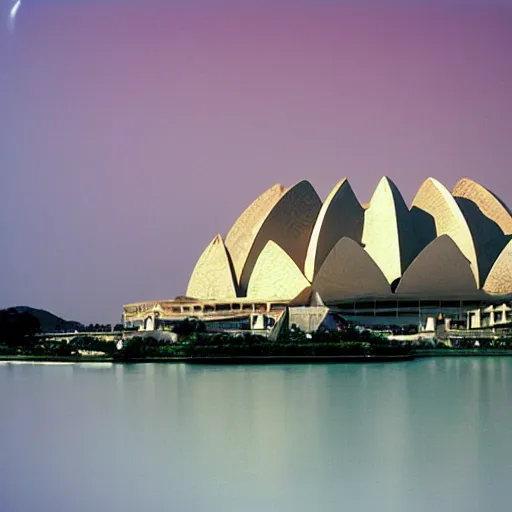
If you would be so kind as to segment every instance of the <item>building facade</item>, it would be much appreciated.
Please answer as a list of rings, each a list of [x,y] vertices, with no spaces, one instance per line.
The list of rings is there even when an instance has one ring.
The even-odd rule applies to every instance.
[[[369,203],[364,205],[358,200],[347,179],[340,180],[323,202],[309,182],[302,181],[288,188],[276,184],[260,196],[241,214],[225,237],[216,235],[200,256],[191,275],[185,296],[174,299],[133,304],[124,306],[124,323],[148,329],[187,317],[196,317],[208,322],[230,322],[251,327],[260,314],[259,325],[272,325],[287,307],[307,307],[320,302],[331,310],[358,323],[419,323],[438,313],[464,319],[468,310],[499,304],[512,299],[512,215],[503,202],[484,187],[468,179],[461,179],[450,193],[437,179],[429,178],[422,184],[410,206],[406,204],[396,185],[385,176],[380,180]]]

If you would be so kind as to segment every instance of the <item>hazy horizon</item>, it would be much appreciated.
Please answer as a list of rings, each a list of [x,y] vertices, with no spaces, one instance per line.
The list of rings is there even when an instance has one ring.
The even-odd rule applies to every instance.
[[[0,308],[22,305],[45,309],[65,318],[86,323],[116,323],[123,304],[184,294],[189,276],[200,253],[217,233],[225,235],[236,218],[260,193],[277,182],[287,186],[308,178],[323,199],[340,178],[347,176],[361,202],[367,202],[382,175],[391,177],[409,204],[423,181],[432,175],[450,189],[462,176],[477,180],[511,206],[512,134],[512,2],[422,2],[391,2],[380,8],[356,7],[350,1],[278,2],[271,8],[249,0],[240,8],[229,2],[197,2],[189,9],[184,2],[97,2],[85,0],[23,0],[13,30],[6,21],[11,2],[1,0],[4,7],[0,36],[0,147],[2,178],[0,209],[0,232],[3,246],[0,270]]]

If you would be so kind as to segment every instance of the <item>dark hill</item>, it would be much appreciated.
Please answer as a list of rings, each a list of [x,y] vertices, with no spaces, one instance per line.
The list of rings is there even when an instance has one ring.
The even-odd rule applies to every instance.
[[[47,332],[70,331],[83,329],[84,326],[80,323],[75,321],[67,321],[45,310],[37,309],[26,306],[18,306],[13,308],[20,313],[26,312],[32,315],[38,319],[40,324],[40,332]]]

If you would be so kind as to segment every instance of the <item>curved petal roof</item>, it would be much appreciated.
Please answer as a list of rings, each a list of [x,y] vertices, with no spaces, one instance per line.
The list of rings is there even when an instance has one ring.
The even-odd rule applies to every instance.
[[[205,249],[196,264],[188,284],[186,295],[192,297],[199,299],[227,299],[236,298],[237,295],[228,255],[221,236],[217,235]]]
[[[351,238],[357,242],[361,241],[364,217],[364,211],[356,197],[347,179],[344,178],[332,189],[321,208],[315,223],[309,244],[304,269],[305,276],[311,281],[327,256],[337,242],[344,236]]]
[[[308,286],[308,287],[304,289],[289,302],[289,306],[308,306],[312,297],[313,291],[311,286]]]
[[[234,263],[235,259],[239,266],[243,260],[243,266],[239,277],[240,291],[245,294],[254,267],[261,252],[269,240],[276,242],[291,258],[299,268],[303,269],[308,245],[315,221],[321,208],[321,202],[316,192],[309,182],[303,181],[286,190],[264,217],[258,229],[252,231],[251,235],[247,240],[247,247],[243,252],[233,251],[232,246],[227,246]]]
[[[378,265],[390,283],[400,277],[417,253],[417,245],[409,210],[406,205],[396,185],[387,177],[383,177],[380,181],[364,214],[364,227],[362,239],[366,251]]]
[[[512,216],[509,210],[500,199],[487,189],[481,185],[467,178],[462,178],[455,186],[452,192],[453,196],[467,199],[475,203],[484,215],[496,223],[500,227],[504,234],[508,235],[512,234]]]
[[[243,267],[250,251],[255,238],[259,231],[269,212],[281,198],[285,190],[282,185],[276,184],[258,197],[240,216],[236,221],[228,233],[225,240],[225,245],[231,257],[236,278],[238,282],[242,273]]]
[[[435,238],[444,234],[449,235],[470,263],[476,285],[480,285],[479,270],[476,250],[469,227],[464,216],[452,195],[448,191],[440,182],[432,178],[428,178],[422,185],[414,198],[411,210],[414,216],[416,234],[422,236],[425,245]]]
[[[247,297],[257,299],[293,299],[306,288],[310,286],[310,284],[295,263],[281,247],[272,241],[268,241],[265,247],[261,252],[254,267],[247,289]]]
[[[493,266],[485,283],[484,289],[487,293],[494,294],[512,294],[512,239],[503,250]]]
[[[391,293],[388,281],[377,265],[359,244],[349,238],[343,237],[333,248],[320,268],[312,284],[313,291],[317,292],[325,302],[333,302],[350,297],[362,296],[370,294],[383,295]]]
[[[332,303],[354,298],[375,297],[400,300],[410,296],[453,299],[460,295],[484,298],[484,292],[500,295],[512,295],[512,218],[506,206],[484,187],[468,179],[459,180],[451,195],[442,184],[430,177],[420,187],[409,211],[395,184],[385,176],[379,183],[368,207],[361,206],[346,179],[341,180],[331,191],[323,204],[309,182],[302,181],[287,189],[278,184],[268,190],[249,206],[232,227],[224,243],[219,234],[206,248],[196,264],[187,289],[187,295],[199,299],[226,300],[238,296],[259,299],[284,299],[292,304],[321,302]]]
[[[470,263],[449,235],[442,235],[430,243],[414,260],[404,274],[397,287],[396,294],[421,294],[427,296],[451,296],[461,293],[472,293],[478,291]]]

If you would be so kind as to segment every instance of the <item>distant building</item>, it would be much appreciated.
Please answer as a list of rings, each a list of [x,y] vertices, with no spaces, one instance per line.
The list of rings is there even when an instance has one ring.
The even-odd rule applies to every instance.
[[[379,183],[369,203],[362,206],[346,179],[341,180],[323,202],[308,181],[302,181],[288,188],[276,184],[260,196],[243,212],[225,237],[216,235],[200,256],[190,278],[185,296],[170,300],[144,302],[123,306],[124,325],[150,330],[168,325],[187,317],[196,317],[221,330],[269,330],[287,307],[326,306],[329,311],[355,323],[373,325],[425,325],[428,319],[441,314],[455,321],[465,319],[468,310],[479,311],[483,303],[494,309],[512,296],[512,215],[502,201],[482,186],[468,179],[460,180],[451,193],[437,180],[430,178],[423,183],[409,208],[392,180],[384,176]],[[493,310],[494,323],[502,312]],[[472,322],[478,322],[476,312]]]
[[[512,326],[512,308],[505,303],[498,305],[490,305],[486,307],[468,311],[467,314],[467,329],[479,329],[486,328]]]

